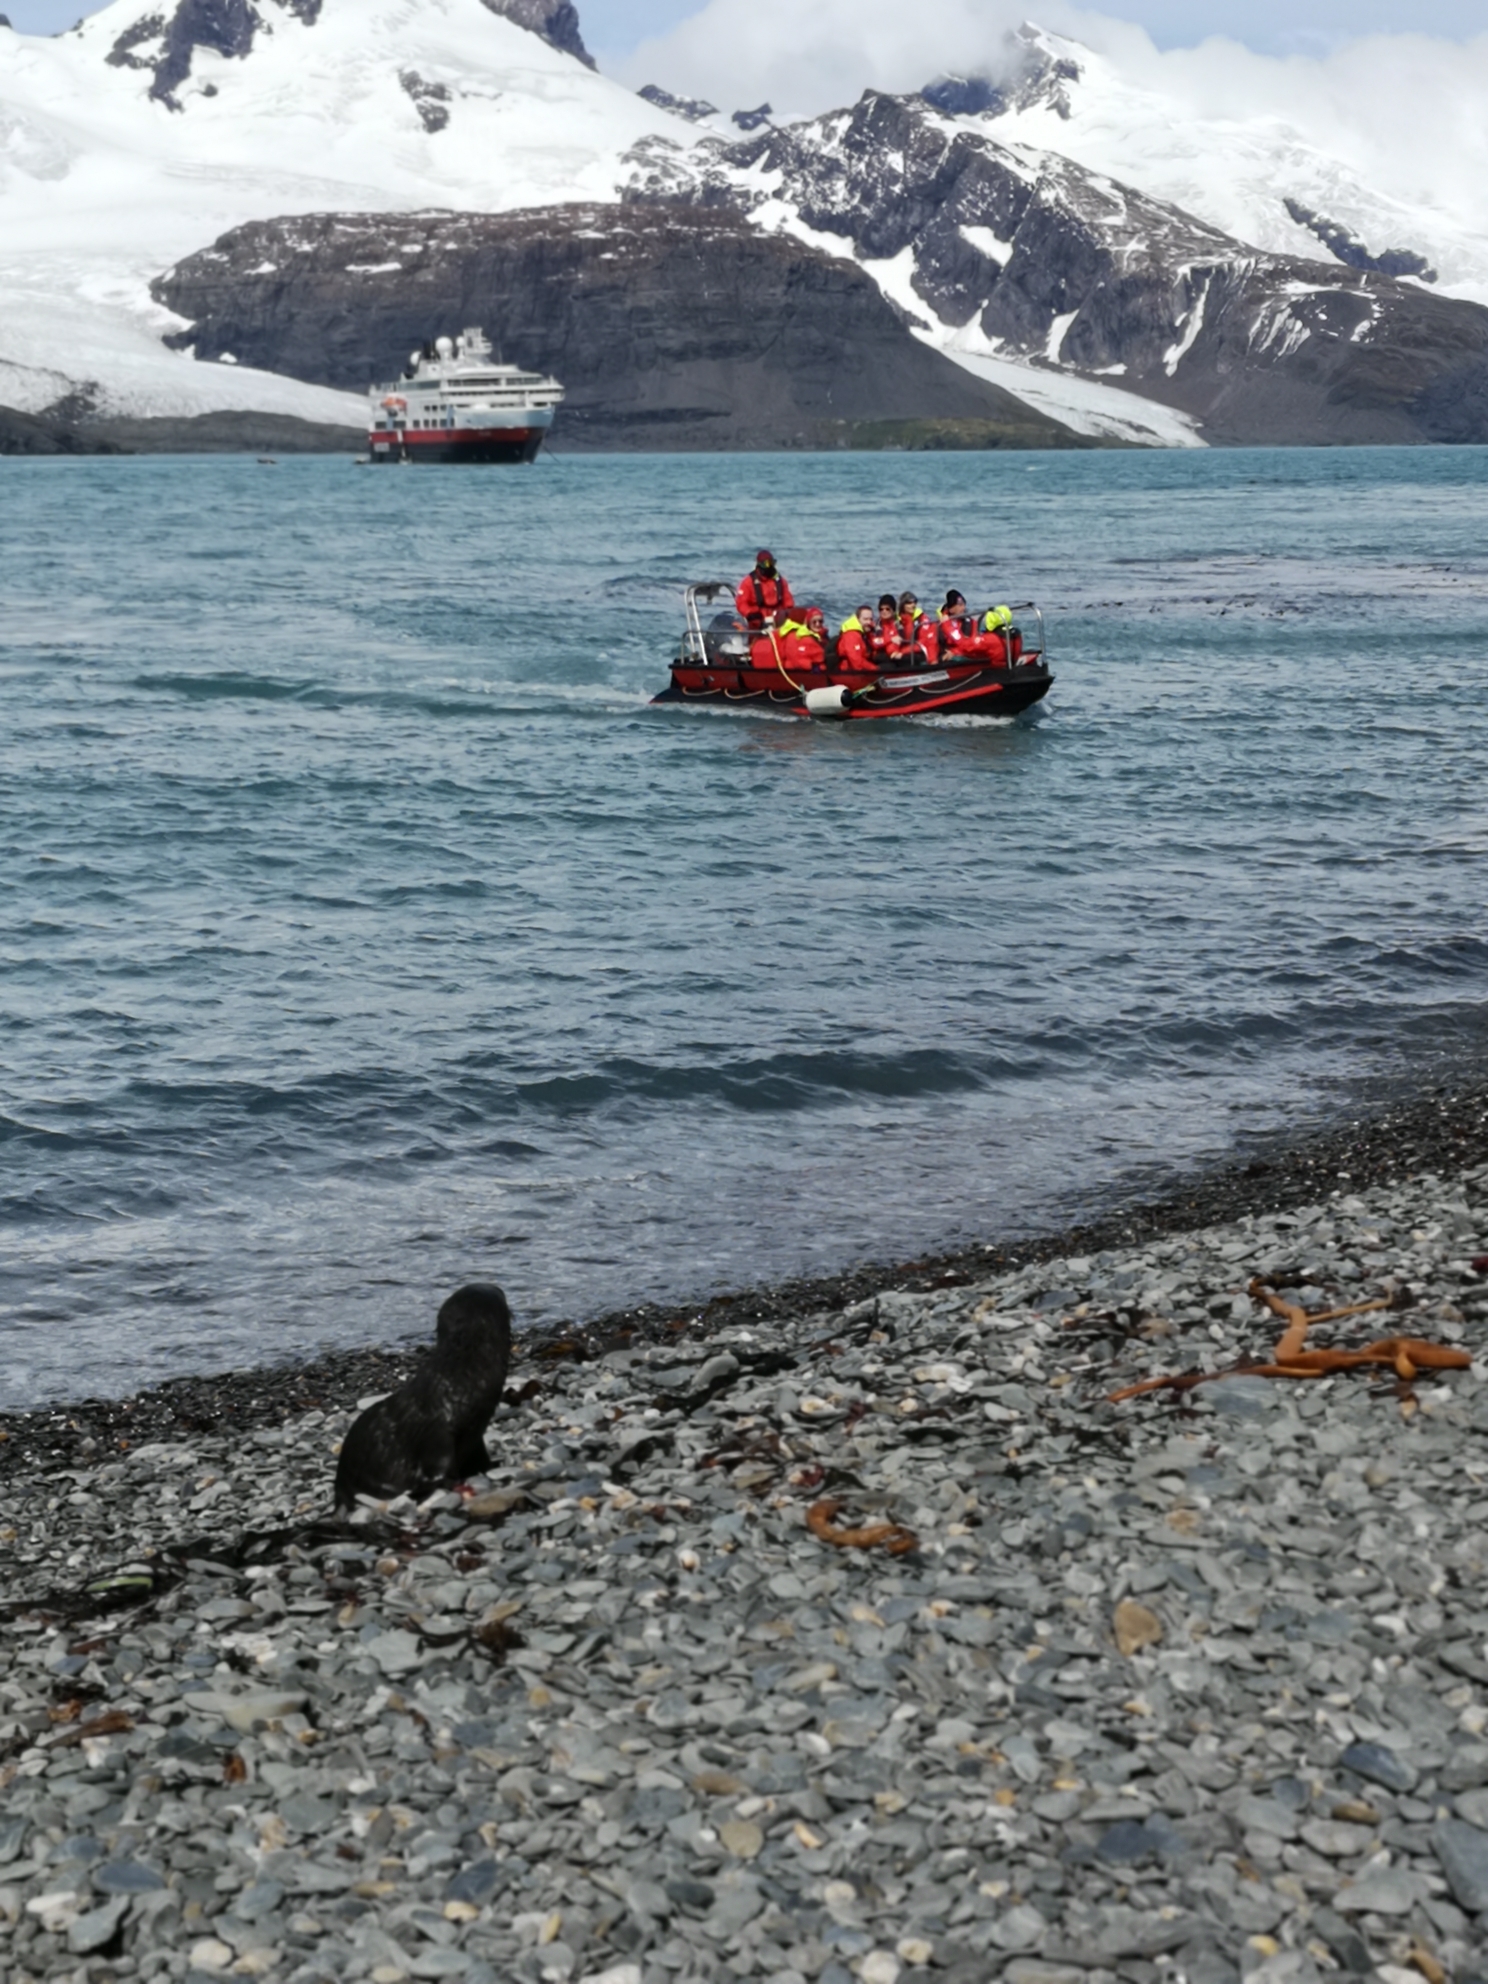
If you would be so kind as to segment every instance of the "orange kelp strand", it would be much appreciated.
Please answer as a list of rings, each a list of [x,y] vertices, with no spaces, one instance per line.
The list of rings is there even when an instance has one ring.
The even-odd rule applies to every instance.
[[[917,1538],[913,1532],[898,1524],[882,1523],[856,1528],[837,1528],[833,1521],[842,1504],[834,1500],[822,1500],[808,1508],[806,1520],[811,1532],[820,1540],[842,1548],[870,1548],[881,1545],[892,1555],[904,1554],[917,1548]]]
[[[1248,1294],[1285,1320],[1287,1327],[1275,1348],[1274,1362],[1239,1365],[1219,1372],[1178,1374],[1150,1379],[1108,1394],[1108,1402],[1118,1402],[1162,1388],[1183,1392],[1201,1383],[1232,1376],[1254,1376],[1295,1379],[1314,1378],[1373,1365],[1389,1366],[1401,1381],[1408,1384],[1423,1369],[1469,1369],[1472,1359],[1467,1351],[1406,1337],[1391,1337],[1357,1349],[1305,1349],[1305,1338],[1311,1326],[1391,1308],[1389,1297],[1315,1313],[1285,1301],[1267,1285],[1255,1278],[1249,1285]]]

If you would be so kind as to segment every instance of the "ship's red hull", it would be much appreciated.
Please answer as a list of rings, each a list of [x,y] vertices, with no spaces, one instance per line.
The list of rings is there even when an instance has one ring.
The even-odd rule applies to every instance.
[[[401,433],[371,432],[368,438],[368,451],[372,462],[493,463],[531,462],[537,457],[549,428],[545,425],[456,430],[412,430]]]
[[[671,664],[671,684],[652,701],[778,711],[802,716],[828,714],[838,720],[860,720],[941,712],[974,713],[1001,719],[1015,716],[1045,696],[1054,678],[1036,653],[1009,667],[978,661],[951,662],[917,670],[889,667],[873,675],[849,674],[829,666],[788,672],[712,660],[705,664],[680,657]],[[828,711],[808,708],[808,692],[846,687],[846,706]]]

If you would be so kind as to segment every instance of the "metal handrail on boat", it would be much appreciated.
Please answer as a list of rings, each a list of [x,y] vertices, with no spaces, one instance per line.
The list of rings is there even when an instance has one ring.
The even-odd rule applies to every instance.
[[[1044,618],[1041,608],[1033,601],[1025,601],[1012,606],[1010,610],[1015,613],[1031,613],[1036,617],[1038,625],[1037,638],[1034,650],[1042,664],[1047,662],[1046,636]],[[1007,662],[1012,663],[1011,652]]]
[[[698,605],[699,599],[715,600],[721,596],[733,599],[732,589],[724,582],[710,581],[696,583],[685,588],[684,596],[686,616],[686,628],[683,642],[684,658],[700,665],[706,665],[708,661],[706,642]]]

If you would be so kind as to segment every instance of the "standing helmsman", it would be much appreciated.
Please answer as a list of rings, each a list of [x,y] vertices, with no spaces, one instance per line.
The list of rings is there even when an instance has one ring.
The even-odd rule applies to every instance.
[[[757,554],[754,568],[741,581],[735,593],[736,610],[751,630],[759,631],[794,611],[794,603],[789,584],[779,572],[772,552],[762,548]]]

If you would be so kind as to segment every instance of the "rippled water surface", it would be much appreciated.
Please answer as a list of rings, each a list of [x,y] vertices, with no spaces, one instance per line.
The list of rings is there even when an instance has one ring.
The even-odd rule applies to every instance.
[[[523,1319],[585,1313],[1027,1228],[1087,1208],[1131,1170],[1211,1154],[1315,1104],[1326,1085],[1451,1040],[1487,999],[1488,452],[1374,451],[556,460],[518,471],[356,471],[346,461],[105,460],[2,465],[3,931],[0,974],[0,1403],[131,1388],[149,1378],[427,1329],[438,1297],[462,1277],[500,1278]],[[742,571],[757,542],[773,543],[798,592],[839,612],[887,585],[1045,603],[1059,679],[1044,710],[1020,721],[848,726],[651,708],[687,578]]]

